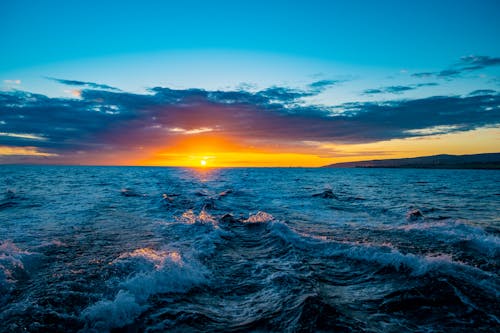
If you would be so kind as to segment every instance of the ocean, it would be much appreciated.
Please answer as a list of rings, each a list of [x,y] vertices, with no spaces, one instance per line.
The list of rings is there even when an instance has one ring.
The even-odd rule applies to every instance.
[[[496,331],[500,326],[500,172],[492,170],[343,169],[275,168],[194,169],[182,168],[51,166],[0,166],[0,332],[370,332],[455,332]]]

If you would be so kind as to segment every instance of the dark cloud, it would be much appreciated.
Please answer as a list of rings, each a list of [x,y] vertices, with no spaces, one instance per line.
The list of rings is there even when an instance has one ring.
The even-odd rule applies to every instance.
[[[481,90],[476,90],[469,93],[470,96],[477,95],[495,94],[496,94],[496,92],[495,90],[487,89],[479,89]]]
[[[500,57],[478,56],[470,55],[472,56],[466,56],[461,58],[461,64],[467,64],[468,66],[469,67],[465,67],[470,70],[474,70],[492,66],[496,66],[500,65]]]
[[[208,130],[236,139],[242,143],[256,146],[263,143],[278,145],[303,145],[304,141],[356,143],[371,142],[428,135],[436,132],[424,130],[440,127],[439,133],[470,130],[486,126],[497,126],[500,122],[500,95],[491,91],[476,92],[467,96],[441,96],[412,100],[348,103],[332,107],[309,105],[295,101],[312,93],[280,87],[274,87],[257,92],[239,91],[210,91],[199,89],[179,90],[155,86],[148,94],[140,94],[90,89],[83,90],[80,99],[55,98],[20,91],[0,92],[0,116],[1,126],[0,145],[34,147],[44,152],[63,155],[81,151],[87,152],[119,149],[160,143],[167,145],[182,133],[195,133]],[[395,91],[402,89],[391,87]]]
[[[415,87],[407,86],[390,86],[385,88],[385,91],[389,93],[398,94],[403,92],[406,91],[415,89]]]
[[[363,128],[365,133],[352,136],[353,142],[357,140],[375,141],[416,136],[426,136],[425,132],[416,132],[420,130],[431,129],[437,127],[448,127],[439,133],[443,133],[472,130],[481,127],[498,125],[500,121],[500,108],[497,104],[500,100],[498,93],[493,95],[485,95],[465,97],[451,96],[441,96],[412,100],[394,101],[386,103],[351,103],[344,107],[344,112],[352,116],[351,124],[359,129]]]
[[[306,91],[296,90],[288,88],[282,87],[272,87],[265,90],[258,92],[257,95],[261,96],[271,101],[284,102],[282,103],[292,102],[297,100],[301,98],[315,95],[315,93]]]
[[[421,73],[416,73],[412,74],[413,77],[422,78],[427,78],[432,77],[436,74],[432,72],[419,72]]]
[[[406,91],[413,90],[421,87],[432,86],[436,86],[439,84],[435,83],[422,83],[418,84],[402,86],[400,85],[396,86],[393,86],[383,87],[375,89],[367,89],[363,91],[363,94],[368,95],[380,94],[384,93],[397,94],[401,94],[405,92]]]
[[[459,62],[453,65],[446,69],[436,72],[425,72],[415,73],[411,75],[414,77],[421,78],[434,77],[446,79],[451,79],[461,77],[461,75],[465,73],[482,69],[489,67],[496,66],[500,65],[500,57],[481,56],[470,55],[461,58]]]
[[[429,82],[431,83],[421,83],[413,85],[413,86],[418,87],[424,87],[437,86],[440,84],[433,82]]]
[[[345,82],[341,80],[320,80],[312,83],[308,85],[308,88],[314,92],[319,93],[323,91],[332,86],[337,85],[343,82]]]
[[[114,107],[108,104],[94,102],[86,100],[78,100],[51,98],[41,95],[18,91],[10,93],[0,93],[0,117],[5,124],[2,128],[2,132],[18,134],[30,134],[42,137],[47,140],[28,139],[14,136],[0,136],[0,145],[27,146],[34,146],[50,150],[69,150],[88,149],[101,143],[93,141],[94,134],[112,125],[114,119],[113,112]],[[125,119],[126,115],[121,114],[120,118]]]
[[[363,94],[369,95],[374,94],[379,94],[384,93],[386,92],[382,89],[367,89],[363,91]]]
[[[441,78],[456,77],[460,75],[464,70],[465,69],[446,69],[448,70],[443,70],[437,73],[436,74],[437,77]]]
[[[46,79],[54,81],[65,85],[83,87],[83,88],[102,89],[118,91],[122,91],[119,89],[108,85],[102,84],[97,84],[99,83],[81,81],[73,80],[68,80],[49,77],[46,77]]]

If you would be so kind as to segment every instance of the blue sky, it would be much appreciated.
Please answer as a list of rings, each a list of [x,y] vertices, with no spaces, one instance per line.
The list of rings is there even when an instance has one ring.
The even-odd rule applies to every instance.
[[[3,51],[0,60],[2,71],[67,61],[130,54],[141,54],[177,50],[218,49],[272,53],[373,67],[422,69],[445,66],[464,55],[475,54],[493,55],[499,52],[498,34],[500,27],[498,16],[500,9],[498,1],[255,1],[247,2],[229,1],[45,1],[4,0],[0,4]]]
[[[494,114],[471,116],[466,109],[468,124],[453,117],[417,124],[413,127],[405,125],[392,127],[383,133],[366,130],[365,118],[361,117],[365,134],[355,125],[347,136],[331,135],[328,121],[319,125],[321,134],[312,141],[327,144],[403,139],[413,137],[415,133],[435,133],[434,127],[451,132],[471,131],[484,127],[498,128],[498,107],[486,98],[474,98],[477,94],[497,98],[500,84],[499,1],[250,1],[43,1],[5,0],[0,3],[0,32],[2,45],[0,55],[0,93],[6,96],[0,104],[0,147],[28,147],[54,155],[62,154],[61,147],[47,144],[55,134],[25,120],[20,123],[9,118],[12,98],[23,107],[30,101],[29,93],[49,98],[44,105],[61,106],[64,100],[71,100],[75,109],[96,102],[84,100],[99,93],[101,102],[112,98],[114,105],[90,105],[91,110],[122,108],[135,113],[136,101],[152,95],[158,98],[145,104],[149,107],[172,103],[159,100],[158,87],[171,89],[168,96],[195,96],[211,103],[253,104],[256,109],[270,108],[283,115],[290,109],[305,113],[304,108],[317,115],[321,112],[336,114],[340,111],[375,113],[373,105],[410,109],[413,118],[418,119],[418,112],[411,103],[420,100],[425,106],[436,97],[461,99],[445,101],[455,105],[478,103],[476,109],[494,110]],[[218,95],[222,91],[235,93],[239,99],[229,101]],[[57,114],[42,126],[52,127],[61,125]],[[304,129],[302,137],[295,138],[298,145],[304,145],[310,135]],[[375,117],[372,126],[380,126],[382,120]],[[102,128],[91,135],[101,134],[107,130]],[[96,144],[101,136],[86,143]],[[284,134],[281,139],[295,140]],[[43,137],[42,144],[33,137]],[[200,94],[195,88],[204,90],[206,94]],[[285,121],[281,126],[292,126]]]
[[[256,54],[260,59],[245,67],[265,72],[266,67],[290,63],[289,76],[297,80],[306,78],[300,69],[295,77],[293,67],[311,67],[310,71],[322,70],[332,75],[370,75],[370,71],[391,75],[400,70],[419,71],[441,70],[466,55],[496,55],[500,53],[498,39],[500,28],[498,16],[500,5],[498,1],[217,1],[21,1],[6,0],[0,3],[0,28],[3,46],[0,55],[0,74],[7,79],[17,79],[11,75],[29,73],[45,75],[64,74],[98,73],[105,66],[118,60],[125,75],[131,67],[144,68],[150,82],[166,80],[147,71],[152,59],[164,58],[169,63],[169,55],[178,55],[174,62],[185,53],[190,64],[200,63],[207,68],[213,62],[219,72],[224,72],[224,62],[231,62],[235,53],[239,58],[253,60]],[[75,70],[75,63],[80,63],[80,71]]]

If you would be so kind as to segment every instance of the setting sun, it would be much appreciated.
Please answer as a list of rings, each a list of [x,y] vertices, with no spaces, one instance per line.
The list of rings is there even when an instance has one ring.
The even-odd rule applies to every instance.
[[[206,166],[207,162],[206,160],[201,160],[200,162],[201,166],[204,166],[202,167]]]

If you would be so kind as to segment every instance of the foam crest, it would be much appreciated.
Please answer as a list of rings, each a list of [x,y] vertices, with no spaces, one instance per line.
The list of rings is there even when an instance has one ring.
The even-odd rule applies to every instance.
[[[415,231],[423,231],[431,234],[438,239],[449,243],[464,242],[482,254],[490,258],[497,258],[500,254],[500,238],[494,235],[488,234],[481,228],[472,226],[457,220],[446,220],[442,221],[415,223],[398,227],[395,229],[400,229],[408,232]]]
[[[231,232],[223,229],[216,226],[214,226],[209,229],[202,231],[198,231],[198,233],[192,242],[191,247],[196,254],[197,258],[204,258],[209,257],[216,253],[218,244],[223,243],[224,239],[232,236]]]
[[[133,323],[135,319],[145,310],[145,307],[137,304],[135,296],[121,289],[113,300],[102,300],[87,308],[82,313],[83,319],[90,323],[92,328],[98,331],[108,331],[113,328],[118,327],[122,327]],[[88,325],[86,328],[89,329]]]
[[[409,253],[404,254],[391,246],[387,245],[358,244],[354,243],[345,248],[334,251],[330,254],[346,256],[353,259],[371,262],[375,262],[383,266],[392,267],[399,271],[410,269],[410,274],[414,276],[421,276],[433,271],[440,271],[454,265],[466,266],[462,264],[454,261],[450,255],[439,253],[425,256],[421,256]]]
[[[198,215],[196,215],[191,209],[186,211],[179,217],[177,217],[177,220],[183,223],[190,224],[194,224],[198,223],[207,224],[207,223],[212,224],[216,224],[216,221],[214,217],[203,209],[202,209]]]
[[[248,219],[247,219],[242,222],[249,223],[263,223],[268,222],[273,220],[275,218],[270,214],[266,213],[266,212],[259,211],[255,214],[250,215]]]
[[[176,263],[182,264],[182,259],[179,253],[176,251],[154,250],[149,248],[141,248],[131,252],[120,255],[115,262],[118,262],[128,258],[138,259],[140,261],[153,265],[155,269],[161,269],[169,261]]]
[[[30,254],[29,252],[19,249],[13,242],[6,240],[8,241],[3,241],[0,245],[0,303],[5,299],[12,290],[13,286],[17,281],[16,275],[21,272],[25,269],[23,260],[25,256]]]
[[[27,251],[19,249],[13,242],[7,240],[0,244],[0,262],[5,263],[9,263],[14,266],[21,267],[19,268],[24,268],[21,258],[22,259],[24,255],[31,254]]]
[[[491,274],[479,269],[454,260],[449,254],[437,253],[423,256],[411,253],[403,253],[388,243],[384,244],[364,243],[343,241],[327,240],[298,233],[285,224],[280,222],[274,222],[270,225],[272,234],[292,244],[296,247],[310,252],[319,257],[343,257],[356,260],[376,263],[384,267],[391,267],[399,271],[407,272],[411,275],[416,276],[421,276],[434,272],[455,276],[458,274],[465,278],[475,276],[478,281],[492,278]],[[491,290],[497,290],[495,285],[491,285]]]
[[[61,241],[57,239],[54,239],[50,241],[44,241],[37,247],[42,247],[40,248],[47,247],[66,247],[68,246],[66,243]]]
[[[131,324],[144,311],[148,308],[147,299],[154,294],[186,292],[194,286],[206,282],[207,271],[200,263],[193,259],[182,256],[178,251],[158,250],[147,248],[142,248],[120,255],[113,263],[127,278],[118,284],[116,295],[113,300],[102,300],[90,306],[82,313],[82,317],[87,323],[86,327],[101,330],[106,330]]]

